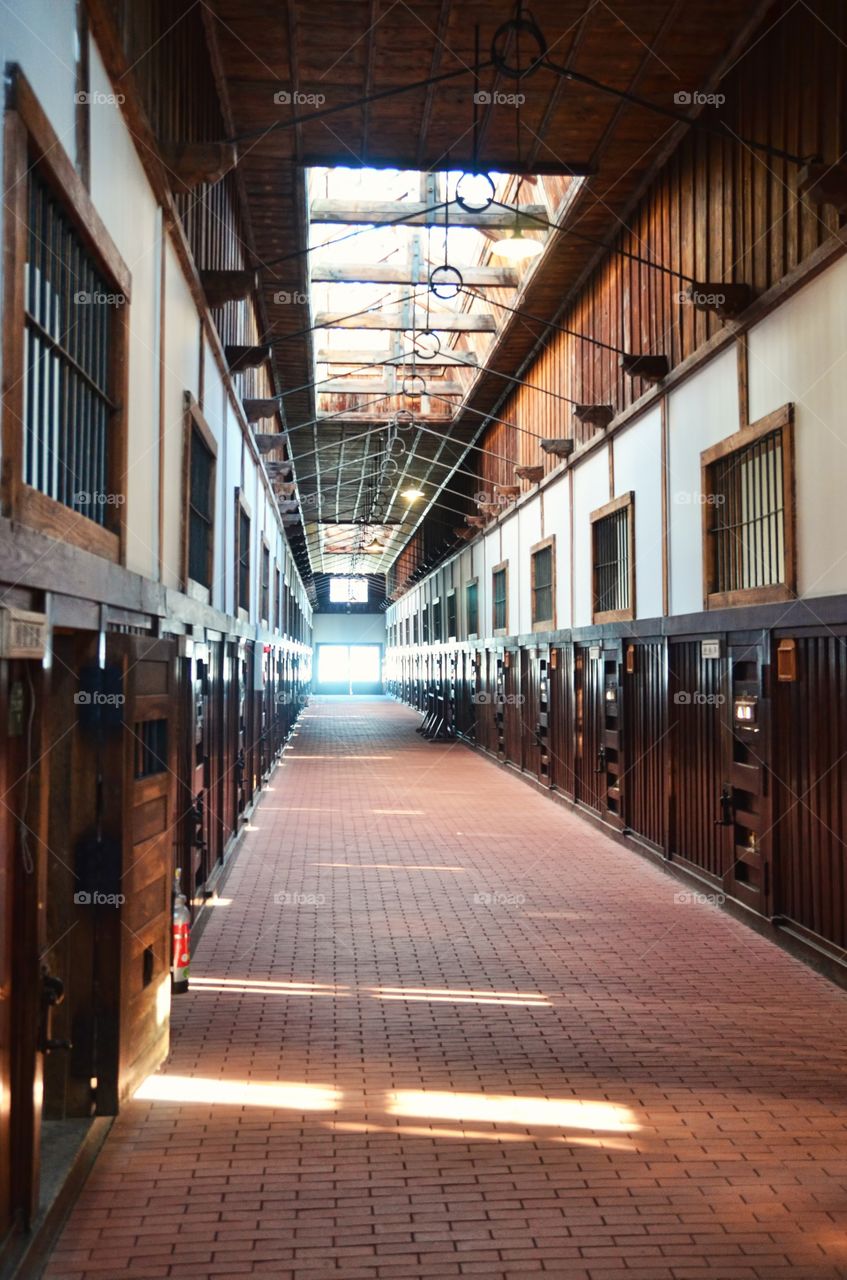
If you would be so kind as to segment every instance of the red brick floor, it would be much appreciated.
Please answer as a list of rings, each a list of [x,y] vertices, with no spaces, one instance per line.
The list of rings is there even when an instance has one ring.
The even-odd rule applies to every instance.
[[[54,1279],[274,1276],[279,1278],[514,1277],[540,1272],[575,1280],[741,1280],[847,1276],[847,996],[724,913],[678,895],[685,887],[462,745],[430,745],[413,732],[417,716],[387,701],[313,705],[261,804],[196,955],[191,993],[176,1000],[171,1059],[116,1123],[46,1273]]]

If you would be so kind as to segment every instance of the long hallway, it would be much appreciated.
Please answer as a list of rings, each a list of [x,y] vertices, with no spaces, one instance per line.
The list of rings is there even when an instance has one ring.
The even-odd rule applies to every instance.
[[[339,700],[313,702],[261,801],[197,951],[188,995],[175,999],[171,1058],[119,1117],[47,1269],[52,1280],[263,1275],[377,1280],[480,1275],[494,1280],[539,1272],[581,1280],[629,1276],[652,1280],[770,1280],[847,1277],[847,1094],[845,994],[659,870],[461,744],[429,744],[414,733],[419,717],[389,700]]]

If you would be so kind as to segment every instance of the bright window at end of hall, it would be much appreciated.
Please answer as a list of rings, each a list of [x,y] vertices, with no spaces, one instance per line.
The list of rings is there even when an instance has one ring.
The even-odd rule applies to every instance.
[[[330,603],[368,603],[368,581],[364,578],[332,577],[329,584],[330,598]]]

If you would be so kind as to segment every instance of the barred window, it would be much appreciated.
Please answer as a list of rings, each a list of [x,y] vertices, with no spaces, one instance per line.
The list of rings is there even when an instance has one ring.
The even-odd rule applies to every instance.
[[[215,459],[196,427],[192,425],[190,433],[189,485],[188,502],[188,577],[210,589],[212,580],[213,531],[214,523],[214,481]]]
[[[136,723],[134,727],[134,777],[139,779],[164,772],[168,769],[167,756],[167,719],[152,719]]]
[[[704,513],[704,575],[706,600],[717,605],[761,599],[781,599],[791,595],[794,585],[793,546],[793,506],[791,496],[792,414],[787,406],[702,454],[702,498]]]
[[[261,577],[261,594],[260,617],[261,621],[268,622],[270,617],[270,553],[268,547],[263,545],[262,550]]]
[[[442,626],[442,606],[440,600],[435,600],[432,605],[432,641],[438,643],[443,639]]]
[[[494,568],[492,576],[493,616],[493,628],[495,632],[507,630],[508,624],[507,566],[503,565]]]
[[[478,634],[479,628],[478,603],[478,584],[476,580],[466,585],[466,610],[467,630],[468,636],[474,636]]]
[[[424,605],[421,613],[422,629],[422,637],[424,645],[430,643],[430,631],[429,610],[427,605]]]
[[[533,552],[531,559],[531,619],[534,627],[554,626],[554,547],[552,541],[548,545],[542,546]]]
[[[24,281],[25,333],[23,400],[23,477],[26,484],[102,526],[113,525],[118,496],[110,491],[112,441],[110,427],[115,406],[110,395],[111,361],[114,315],[123,298],[97,268],[76,229],[35,167],[28,174],[28,224]]]
[[[251,523],[248,515],[239,502],[238,509],[238,530],[236,571],[237,575],[237,607],[249,611],[250,559],[250,531]]]
[[[635,601],[634,564],[634,509],[633,494],[629,493],[591,514],[592,541],[593,621],[625,620],[634,618]]]

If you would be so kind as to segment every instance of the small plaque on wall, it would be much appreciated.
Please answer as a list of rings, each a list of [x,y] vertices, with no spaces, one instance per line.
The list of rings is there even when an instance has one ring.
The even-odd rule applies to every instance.
[[[599,660],[601,655],[601,647],[598,645],[589,646],[589,660]]]
[[[718,639],[701,640],[701,658],[705,660],[710,659],[719,659],[721,656],[721,641]]]

